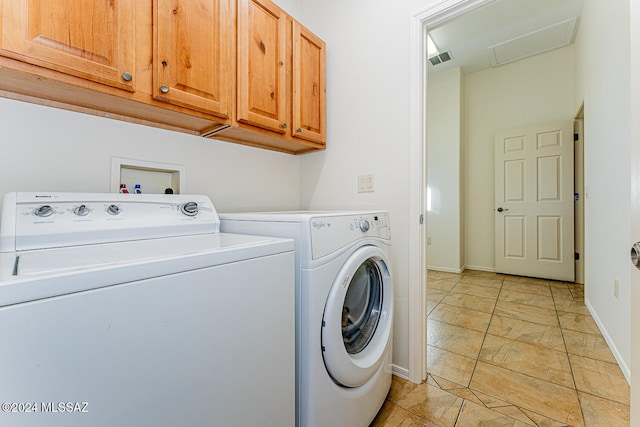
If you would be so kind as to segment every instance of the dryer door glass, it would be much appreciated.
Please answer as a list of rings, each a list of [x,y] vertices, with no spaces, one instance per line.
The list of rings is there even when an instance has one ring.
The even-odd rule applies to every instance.
[[[349,354],[356,354],[362,351],[370,341],[374,334],[379,320],[382,303],[382,277],[376,262],[368,258],[355,272],[349,284],[342,310],[342,334],[345,347]]]
[[[380,368],[381,364],[390,362],[389,358],[392,334],[393,302],[393,288],[387,256],[382,249],[373,245],[365,245],[357,250],[347,258],[335,278],[326,300],[321,328],[321,347],[326,369],[336,384],[347,387],[358,387],[370,380]]]

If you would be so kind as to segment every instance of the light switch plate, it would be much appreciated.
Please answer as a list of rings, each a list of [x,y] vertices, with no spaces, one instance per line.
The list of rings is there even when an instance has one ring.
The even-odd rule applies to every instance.
[[[358,193],[367,193],[375,191],[375,184],[374,175],[370,174],[371,175],[358,175]]]

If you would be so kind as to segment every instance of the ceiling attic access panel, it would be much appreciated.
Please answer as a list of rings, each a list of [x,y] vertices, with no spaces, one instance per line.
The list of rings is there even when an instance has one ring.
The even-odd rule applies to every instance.
[[[225,118],[229,118],[232,107],[233,91],[233,24],[230,0],[202,0],[197,2],[186,0],[154,0],[153,6],[154,32],[153,76],[153,97],[158,100]]]
[[[2,1],[1,17],[2,33],[1,43],[2,55],[24,62],[133,92],[135,87],[135,13],[133,0],[105,1],[43,0],[31,0],[27,1]]]
[[[287,94],[286,81],[287,15],[269,0],[238,0],[238,40],[237,85],[238,90],[237,105],[237,121],[284,134],[288,132],[286,120],[286,106]]]

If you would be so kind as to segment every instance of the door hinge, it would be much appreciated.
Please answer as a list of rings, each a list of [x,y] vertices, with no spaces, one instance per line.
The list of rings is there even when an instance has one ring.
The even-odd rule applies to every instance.
[[[422,226],[424,223],[424,214],[421,214],[419,218],[419,222]]]
[[[579,135],[578,133],[574,133],[574,142],[578,141],[579,139]]]
[[[580,200],[580,196],[579,193],[574,193],[574,202],[576,202]]]
[[[578,260],[580,260],[580,255],[577,251],[575,254],[575,258],[576,262]]]

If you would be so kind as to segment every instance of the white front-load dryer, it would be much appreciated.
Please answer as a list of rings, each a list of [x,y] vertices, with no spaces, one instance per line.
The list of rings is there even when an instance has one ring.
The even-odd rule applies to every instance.
[[[391,240],[389,217],[387,212],[273,212],[266,213],[220,214],[222,231],[293,238],[296,250],[296,413],[297,425],[301,427],[368,426],[383,404],[391,383],[392,322],[393,314],[393,285],[390,260]]]

